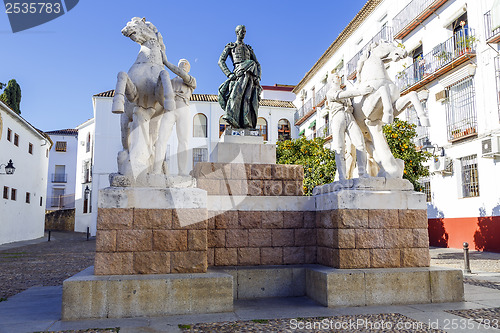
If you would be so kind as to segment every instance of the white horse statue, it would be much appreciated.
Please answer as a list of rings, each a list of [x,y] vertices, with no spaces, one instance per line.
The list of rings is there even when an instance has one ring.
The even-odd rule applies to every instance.
[[[423,126],[429,126],[429,120],[419,100],[426,99],[425,92],[420,95],[413,91],[401,97],[399,89],[390,78],[385,67],[385,63],[396,61],[406,57],[407,52],[392,42],[382,41],[378,43],[373,43],[363,55],[358,63],[357,70],[357,84],[361,87],[369,86],[374,88],[373,92],[364,96],[354,98],[354,116],[364,135],[369,159],[374,160],[377,165],[371,165],[368,169],[370,176],[374,176],[390,178],[402,178],[404,169],[404,161],[393,157],[382,130],[382,125],[392,123],[395,117],[411,105],[413,105]]]
[[[172,88],[170,77],[164,66],[162,55],[165,51],[163,39],[155,26],[144,18],[133,17],[121,31],[123,35],[140,44],[141,48],[136,60],[127,73],[123,72],[119,73],[112,106],[112,112],[121,114],[121,130],[123,150],[118,155],[118,173],[134,180],[140,177],[145,176],[151,172],[154,161],[154,146],[158,137],[158,132],[160,121],[164,113],[175,109],[174,92]]]

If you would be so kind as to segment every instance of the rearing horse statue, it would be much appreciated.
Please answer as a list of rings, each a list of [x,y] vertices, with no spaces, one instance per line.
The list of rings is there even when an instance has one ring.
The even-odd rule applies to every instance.
[[[373,43],[362,56],[357,67],[357,80],[356,84],[362,87],[369,86],[374,88],[373,92],[365,96],[353,98],[354,116],[364,135],[368,155],[374,159],[377,165],[368,168],[370,175],[389,178],[403,178],[404,164],[403,160],[394,158],[388,145],[382,130],[382,125],[392,123],[395,117],[411,105],[415,107],[422,126],[429,126],[429,119],[420,102],[424,98],[426,91],[420,95],[413,91],[401,97],[399,89],[390,78],[385,67],[385,63],[396,61],[406,57],[407,52],[393,43],[384,41]]]
[[[145,18],[133,17],[121,31],[123,35],[140,44],[141,48],[136,60],[127,73],[123,72],[119,73],[112,106],[112,112],[121,114],[121,131],[123,150],[118,155],[118,172],[134,180],[151,172],[154,159],[154,145],[158,137],[158,131],[161,118],[164,113],[175,109],[174,93],[171,83],[169,73],[165,70],[162,56],[165,52],[165,47],[162,36],[151,22],[147,22]]]

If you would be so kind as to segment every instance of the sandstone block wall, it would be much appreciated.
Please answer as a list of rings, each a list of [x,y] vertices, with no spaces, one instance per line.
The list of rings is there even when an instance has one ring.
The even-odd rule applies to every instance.
[[[158,274],[207,272],[207,209],[147,209],[127,208],[123,209],[111,208],[99,208],[97,226],[95,269],[95,275]],[[186,221],[198,222],[186,226]]]
[[[235,266],[303,264],[316,263],[316,237],[315,212],[289,211],[226,211],[224,212],[209,212],[210,216],[215,216],[208,221],[208,266]]]
[[[336,268],[379,268],[402,267],[426,267],[430,266],[429,244],[427,226],[427,210],[421,210],[351,209],[342,209],[340,210],[320,211],[316,213],[317,239],[317,263]]]
[[[230,164],[205,162],[198,162],[193,171],[193,175],[197,180],[198,187],[207,191],[209,195],[237,195],[260,196],[299,196],[303,195],[303,178],[304,176],[303,167],[299,165],[255,164],[232,163]]]

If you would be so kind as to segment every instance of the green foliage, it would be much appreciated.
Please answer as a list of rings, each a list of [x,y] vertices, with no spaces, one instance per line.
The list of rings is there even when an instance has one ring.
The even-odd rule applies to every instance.
[[[8,82],[8,83],[4,91],[0,96],[0,100],[1,100],[6,104],[14,111],[18,114],[21,114],[20,106],[21,98],[21,89],[19,85],[14,78]]]
[[[312,191],[315,186],[333,182],[336,169],[334,152],[324,147],[325,141],[323,138],[316,138],[313,140],[307,140],[304,136],[298,139],[283,141],[277,143],[277,164],[292,164],[303,165],[304,169],[304,195],[312,195]]]
[[[396,118],[393,124],[383,126],[383,131],[389,146],[394,157],[404,160],[405,164],[403,178],[408,180],[413,184],[416,191],[422,191],[422,186],[418,183],[418,179],[429,175],[428,170],[421,164],[430,158],[432,154],[422,151],[417,151],[412,139],[417,135],[415,130],[416,125],[400,120]]]

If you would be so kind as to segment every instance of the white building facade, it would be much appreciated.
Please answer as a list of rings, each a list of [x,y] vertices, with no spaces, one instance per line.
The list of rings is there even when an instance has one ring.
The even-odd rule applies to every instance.
[[[88,149],[86,145],[78,145],[79,150],[77,168],[83,168],[80,164],[90,160],[92,167],[90,174],[91,181],[83,184],[79,190],[77,176],[77,191],[75,231],[85,231],[89,226],[91,234],[95,235],[96,228],[98,195],[99,189],[109,187],[109,174],[117,172],[117,153],[122,150],[120,124],[120,116],[112,113],[111,108],[114,91],[110,90],[93,96],[94,119],[78,127],[79,133],[79,142],[89,137],[94,141],[89,152],[79,152]],[[190,170],[196,162],[211,161],[210,157],[225,128],[226,124],[222,119],[223,112],[217,101],[217,95],[201,94],[193,94],[190,103],[190,108],[192,123],[190,129]],[[292,102],[295,95],[291,92],[293,86],[274,85],[276,86],[263,86],[264,90],[263,96],[274,97],[274,99],[262,98],[259,109],[259,117],[257,126],[267,143],[275,143],[279,140],[283,140],[298,137],[298,130],[293,124],[296,109]],[[167,146],[167,163],[170,174],[177,174],[177,162],[176,155],[178,142],[175,125]],[[88,203],[92,208],[87,213],[83,213],[83,199],[87,185],[90,190]]]
[[[431,146],[436,158],[429,162],[430,177],[422,180],[428,200],[429,229],[431,245],[459,247],[466,241],[474,248],[481,250],[500,251],[500,154],[499,142],[500,128],[499,120],[500,62],[498,42],[500,38],[499,20],[495,15],[500,9],[494,0],[370,0],[366,4],[295,88],[297,97],[294,103],[299,109],[295,118],[295,125],[300,127],[300,134],[310,138],[317,136],[328,136],[328,113],[324,108],[324,98],[327,90],[326,75],[333,70],[343,76],[347,89],[356,82],[356,66],[362,52],[373,42],[383,39],[401,43],[408,52],[408,57],[397,63],[391,63],[387,69],[403,95],[411,91],[429,90],[429,97],[424,105],[429,114],[431,128],[417,127],[418,137],[414,143],[422,148]],[[414,110],[408,109],[399,118],[418,123]]]
[[[0,198],[0,244],[39,238],[44,236],[47,175],[49,150],[51,146],[51,141],[44,133],[38,130],[0,101],[0,188],[2,196]],[[5,174],[5,166],[11,161],[16,170],[11,175]]]
[[[50,211],[71,209],[75,209],[75,194],[76,172],[76,166],[78,143],[78,129],[64,129],[45,132],[50,136],[53,143],[49,156],[49,164],[47,177],[48,181],[47,190],[47,197],[46,210]]]
[[[92,210],[98,207],[92,205],[92,171],[94,148],[95,125],[94,118],[91,119],[76,127],[78,131],[78,146],[76,159],[75,196],[75,231],[80,232],[87,232],[87,228],[92,228]]]

